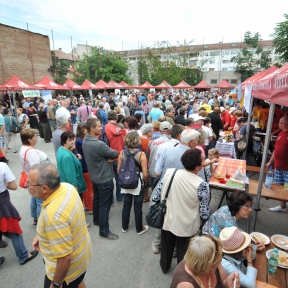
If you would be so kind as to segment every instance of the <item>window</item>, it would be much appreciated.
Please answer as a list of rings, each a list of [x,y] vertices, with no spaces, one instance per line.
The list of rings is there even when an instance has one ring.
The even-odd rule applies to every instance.
[[[222,68],[222,71],[227,71],[227,68]]]
[[[201,57],[206,56],[208,56],[209,53],[207,52],[200,52],[199,54]]]
[[[230,84],[237,84],[237,79],[231,79]]]
[[[130,57],[129,60],[135,61],[137,59],[134,57]]]
[[[237,45],[238,44],[234,43],[230,45],[233,47],[236,47]]]
[[[208,45],[204,45],[204,49],[205,47],[206,49],[210,47]]]
[[[209,68],[209,71],[214,71],[214,68]]]
[[[230,51],[223,51],[222,53],[223,57],[225,55],[230,55]]]
[[[219,55],[219,51],[212,51],[211,53],[210,51],[210,56],[218,56]]]
[[[238,55],[239,53],[239,51],[231,51],[231,55]]]
[[[217,79],[211,79],[210,82],[210,84],[214,85],[212,84],[217,84]]]
[[[274,61],[278,61],[279,60],[279,56],[275,56],[274,59]]]
[[[197,64],[197,60],[189,60],[189,64],[193,65]]]
[[[215,64],[215,61],[209,61],[209,64]]]
[[[235,69],[235,67],[233,66],[231,67],[229,67],[228,70],[230,71],[234,71]]]
[[[207,71],[207,68],[202,68],[202,71]]]
[[[229,60],[222,60],[223,65],[225,63],[229,63],[231,61]]]

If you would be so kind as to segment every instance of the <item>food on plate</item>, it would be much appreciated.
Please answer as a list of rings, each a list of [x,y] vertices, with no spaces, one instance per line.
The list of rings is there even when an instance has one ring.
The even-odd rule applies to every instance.
[[[278,264],[282,266],[288,266],[288,258],[287,254],[284,254],[280,253],[279,260],[278,259]]]
[[[217,179],[224,179],[225,177],[223,174],[217,173],[213,176]]]
[[[281,246],[285,245],[284,246],[288,245],[288,242],[286,238],[279,236],[278,237],[274,237],[274,241],[279,245],[283,245]]]
[[[264,243],[265,245],[266,241],[265,237],[261,236],[263,235],[256,234],[256,238],[254,234],[252,237],[252,239],[256,242],[260,241],[263,245]]]

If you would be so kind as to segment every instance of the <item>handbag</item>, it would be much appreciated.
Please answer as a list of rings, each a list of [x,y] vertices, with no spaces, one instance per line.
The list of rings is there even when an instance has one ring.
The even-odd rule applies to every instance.
[[[146,216],[146,221],[149,226],[154,228],[161,229],[163,225],[164,219],[164,215],[165,217],[167,207],[166,206],[166,200],[168,196],[174,177],[178,169],[175,169],[172,176],[164,199],[158,203],[151,206],[150,207]]]
[[[19,131],[19,127],[15,125],[12,121],[12,117],[10,115],[10,132],[17,133],[21,132]]]
[[[23,188],[27,188],[27,184],[28,176],[24,170],[21,172],[21,176],[19,182],[19,186]],[[26,155],[28,151],[29,150],[33,148],[29,148],[25,151],[24,158],[24,167],[25,165],[26,159]]]
[[[237,145],[238,150],[241,152],[243,152],[247,147],[247,146],[246,142],[243,141],[239,141],[239,143]]]

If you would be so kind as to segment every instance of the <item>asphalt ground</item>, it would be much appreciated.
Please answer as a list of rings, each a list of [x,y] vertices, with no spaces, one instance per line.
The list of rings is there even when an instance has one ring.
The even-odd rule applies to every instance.
[[[111,208],[110,217],[110,230],[119,235],[119,240],[106,240],[99,237],[99,228],[93,225],[93,216],[86,213],[87,222],[91,224],[89,231],[92,242],[93,251],[93,255],[85,277],[85,282],[88,287],[99,287],[103,288],[118,287],[151,287],[155,288],[170,287],[172,276],[176,266],[176,259],[173,259],[170,271],[165,276],[162,272],[159,265],[160,256],[153,253],[151,246],[154,234],[154,229],[150,228],[147,232],[140,236],[136,234],[133,207],[131,213],[129,229],[127,233],[121,233],[121,226],[122,204],[115,202],[115,205]],[[0,270],[0,288],[9,287],[30,288],[43,287],[45,272],[43,261],[40,253],[36,258],[23,266],[20,266],[14,250],[11,241],[4,236],[3,239],[8,242],[8,246],[0,249],[0,256],[5,256],[5,261]],[[267,235],[280,234],[288,235],[288,228],[287,213],[275,213],[269,212],[268,208],[279,204],[277,201],[261,199],[261,207],[262,211],[258,213],[258,217],[256,230]],[[32,240],[35,235],[35,227],[30,216],[30,196],[27,190],[19,187],[16,191],[10,191],[11,201],[19,212],[22,218],[20,224],[23,231],[24,242],[28,250],[32,252]],[[13,154],[11,148],[7,154],[10,161],[9,166],[16,178],[18,184],[22,169],[19,160],[19,153]],[[36,148],[45,152],[54,164],[56,163],[52,143],[46,144],[43,139],[39,138]],[[211,214],[217,209],[222,193],[221,191],[212,190]],[[145,215],[149,208],[149,203],[143,203],[143,224],[145,224]],[[240,227],[244,230],[246,229],[246,220],[239,220]],[[17,150],[19,151],[21,144],[19,135],[17,135]],[[223,205],[227,202],[224,200]]]

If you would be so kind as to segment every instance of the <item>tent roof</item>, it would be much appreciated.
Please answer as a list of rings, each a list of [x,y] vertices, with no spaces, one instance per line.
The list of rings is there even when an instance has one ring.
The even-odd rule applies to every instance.
[[[112,80],[110,80],[107,84],[107,89],[118,89],[122,88],[122,86],[116,82]]]
[[[157,89],[170,89],[171,85],[169,84],[164,80],[165,81],[163,81],[158,85],[154,87]]]
[[[156,88],[147,81],[144,81],[146,82],[139,86],[133,86],[134,88],[141,89],[147,89]]]
[[[103,80],[101,78],[100,80],[95,83],[95,84],[98,88],[100,90],[105,90],[106,89],[108,84]]]
[[[88,80],[86,79],[82,84],[81,86],[83,90],[99,90],[99,87],[95,85]]]
[[[192,88],[194,87],[188,84],[183,80],[181,82],[174,86],[172,87],[175,89],[187,89]]]
[[[230,85],[230,83],[225,80],[223,80],[217,85],[213,87],[215,88],[230,89],[234,88],[234,86]]]
[[[195,86],[193,87],[197,89],[197,88],[200,89],[208,89],[213,88],[211,86],[207,84],[203,79],[202,81]]]
[[[38,87],[36,88],[40,89],[38,88],[45,90],[67,90],[67,88],[61,85],[56,83],[46,76],[45,75],[42,79],[32,86]]]
[[[129,86],[126,82],[122,80],[122,82],[121,80],[118,84],[122,86],[122,88],[125,87],[123,88],[128,88]]]
[[[36,87],[25,82],[16,76],[14,74],[8,81],[1,85],[0,86],[0,90],[20,90],[18,91],[27,90],[38,90],[40,89]]]
[[[82,87],[74,82],[70,79],[67,79],[63,85],[64,88],[65,86],[67,90],[82,90]]]

